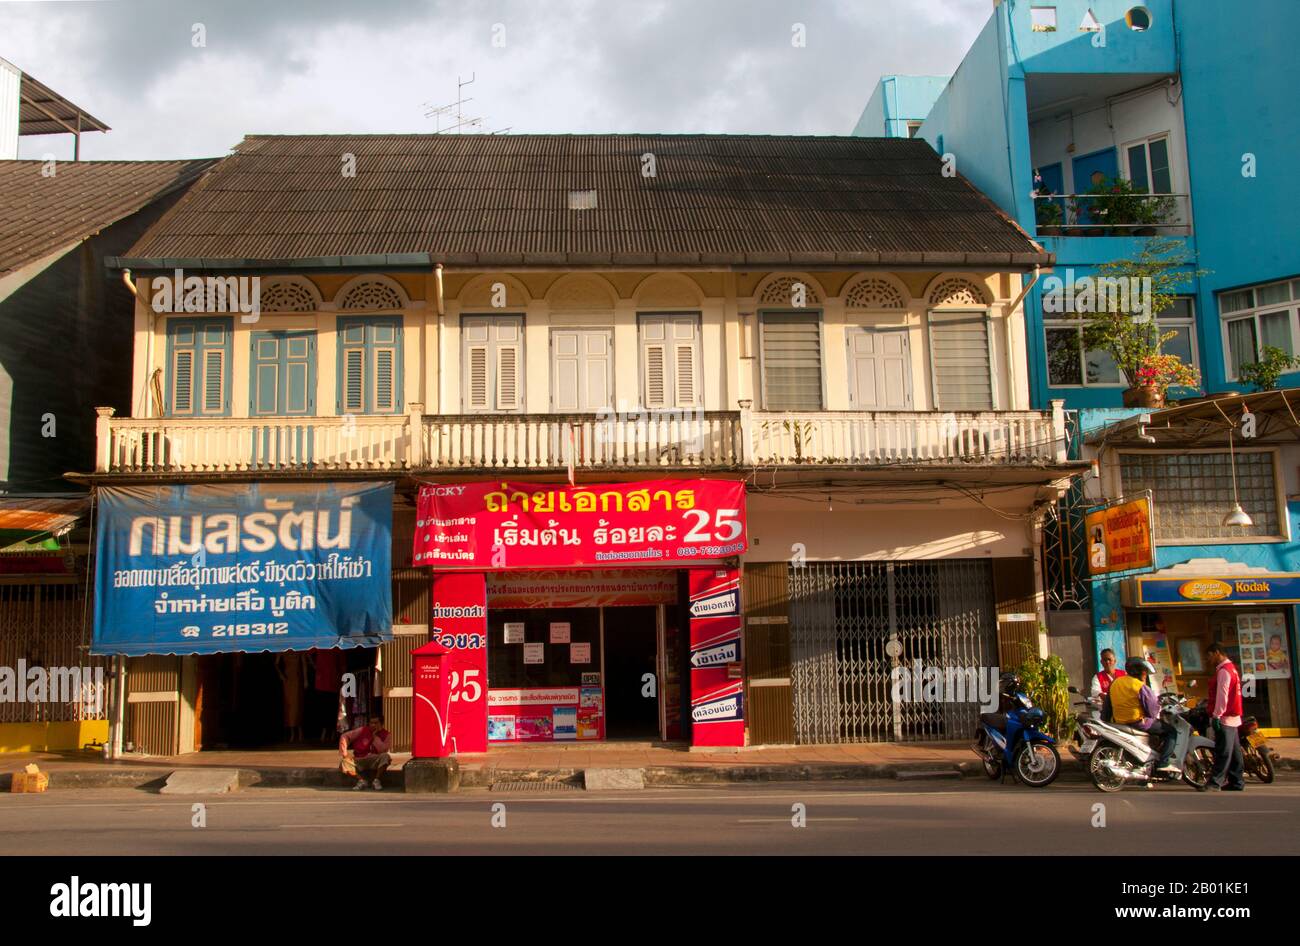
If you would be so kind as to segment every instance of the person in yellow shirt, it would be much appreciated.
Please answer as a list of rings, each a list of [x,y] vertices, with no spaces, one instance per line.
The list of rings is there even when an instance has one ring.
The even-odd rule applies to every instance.
[[[1149,676],[1153,671],[1151,665],[1141,658],[1131,658],[1126,664],[1126,676],[1117,678],[1110,686],[1103,708],[1103,718],[1118,724],[1136,727],[1145,731],[1154,740],[1160,740],[1155,770],[1167,775],[1181,775],[1181,766],[1172,760],[1180,732],[1160,720],[1159,702],[1148,683]]]

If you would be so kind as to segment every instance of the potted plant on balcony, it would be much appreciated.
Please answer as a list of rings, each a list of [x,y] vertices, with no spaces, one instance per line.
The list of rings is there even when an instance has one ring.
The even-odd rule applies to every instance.
[[[1037,231],[1040,236],[1059,236],[1062,231],[1063,208],[1058,201],[1051,199],[1050,192],[1041,190],[1036,194],[1035,207]]]
[[[1079,219],[1106,226],[1094,226],[1085,231],[1085,235],[1101,235],[1105,233],[1115,235],[1156,236],[1156,225],[1163,223],[1173,215],[1174,199],[1167,195],[1153,195],[1123,178],[1104,178],[1091,186],[1083,199],[1076,200],[1072,205],[1072,209]]]
[[[1300,358],[1291,355],[1281,348],[1265,345],[1262,350],[1260,361],[1244,364],[1238,367],[1237,374],[1239,382],[1252,385],[1256,392],[1277,389],[1282,375],[1300,369]]]
[[[1162,351],[1163,344],[1176,336],[1176,331],[1162,332],[1157,321],[1159,314],[1172,306],[1178,290],[1191,279],[1207,274],[1204,270],[1190,271],[1184,244],[1178,240],[1159,238],[1148,243],[1136,258],[1115,260],[1098,267],[1101,277],[1148,288],[1141,299],[1130,299],[1126,310],[1123,297],[1116,293],[1098,297],[1099,304],[1084,326],[1084,344],[1091,349],[1101,349],[1109,354],[1131,385],[1123,394],[1124,406],[1156,408],[1163,406],[1169,388],[1194,388],[1200,383],[1196,369],[1176,356]]]

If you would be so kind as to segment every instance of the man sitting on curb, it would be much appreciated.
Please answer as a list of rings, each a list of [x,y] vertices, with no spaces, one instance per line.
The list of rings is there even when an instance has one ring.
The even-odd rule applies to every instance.
[[[340,736],[339,749],[342,761],[340,767],[343,774],[357,776],[353,790],[365,789],[367,778],[371,779],[374,790],[382,790],[382,776],[392,763],[389,751],[391,744],[391,733],[384,728],[382,716],[375,714],[369,717],[368,724],[344,733]]]

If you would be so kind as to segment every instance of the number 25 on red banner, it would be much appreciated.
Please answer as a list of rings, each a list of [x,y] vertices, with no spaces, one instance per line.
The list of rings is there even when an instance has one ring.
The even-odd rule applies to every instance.
[[[705,530],[709,524],[709,516],[707,511],[698,509],[685,511],[684,515],[696,519],[696,525],[688,531],[683,540],[688,543],[727,542],[734,540],[742,533],[743,527],[739,517],[739,510],[718,508],[715,513],[714,524],[716,530],[711,537]]]

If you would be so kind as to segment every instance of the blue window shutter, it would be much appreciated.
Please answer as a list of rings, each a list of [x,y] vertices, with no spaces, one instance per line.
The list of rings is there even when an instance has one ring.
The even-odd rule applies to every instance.
[[[392,318],[367,318],[349,317],[339,319],[338,398],[338,413],[388,414],[400,412],[402,408],[401,390],[402,380],[402,337],[400,320]]]
[[[169,319],[166,328],[168,351],[165,413],[171,416],[226,416],[230,409],[230,356],[232,323],[230,319]]]

